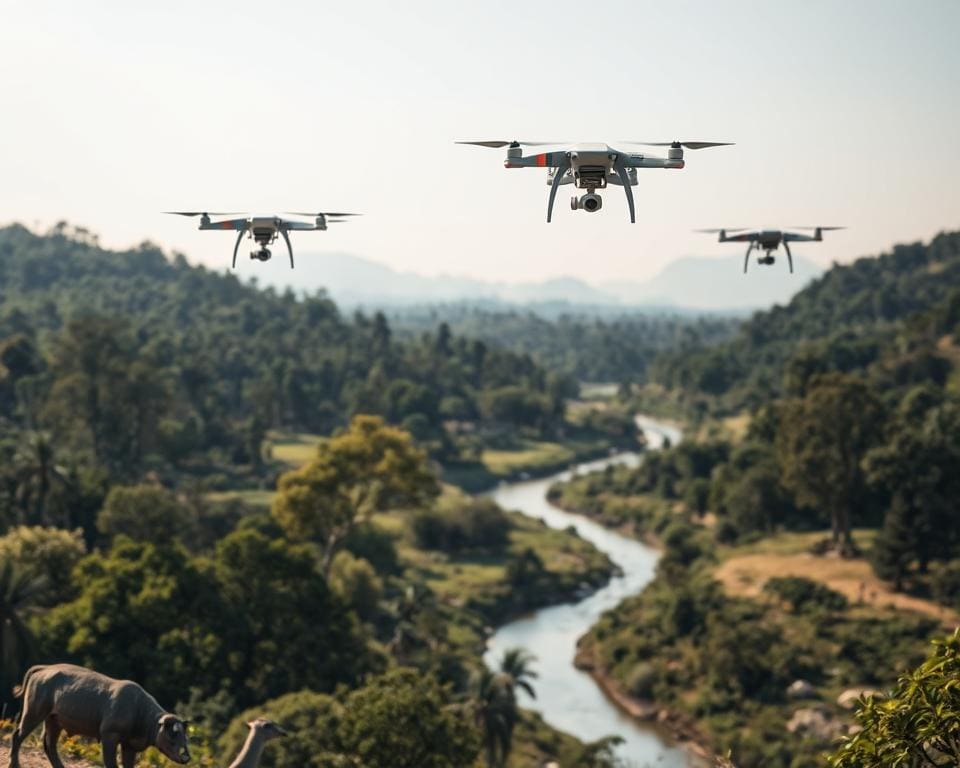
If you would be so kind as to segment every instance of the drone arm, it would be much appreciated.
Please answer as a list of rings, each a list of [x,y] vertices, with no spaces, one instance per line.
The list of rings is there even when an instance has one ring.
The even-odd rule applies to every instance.
[[[745,255],[744,264],[744,268],[743,270],[745,274],[747,273],[749,264],[749,258],[752,251],[755,245],[755,241],[751,240]]]
[[[782,238],[784,243],[788,242],[802,242],[817,241],[822,239],[822,236],[819,238],[815,236],[789,232],[784,232]]]
[[[623,155],[618,155],[614,164],[614,168],[620,179],[627,199],[631,223],[635,223],[635,206],[631,183],[624,162]]]
[[[245,231],[248,225],[248,219],[244,218],[232,219],[214,222],[201,220],[199,227],[200,230],[220,230]]]
[[[238,236],[235,242],[235,246],[233,251],[232,264],[232,269],[236,269],[236,264],[237,254],[239,246],[245,232],[243,229],[239,231]]]
[[[570,166],[566,155],[563,154],[561,164],[557,166],[552,182],[548,201],[547,216],[547,223],[551,222],[554,203],[557,191],[562,182],[562,180]]]
[[[792,256],[789,245],[788,240],[784,239],[783,243],[787,256],[788,260],[789,270],[792,275],[793,272],[793,263]]]
[[[681,158],[668,158],[654,157],[636,154],[625,154],[621,156],[626,167],[633,168],[650,168],[681,169],[685,167],[685,161]]]
[[[285,242],[288,249],[289,256],[291,269],[295,268],[294,267],[294,260],[291,243],[286,228],[281,228],[280,232]]]

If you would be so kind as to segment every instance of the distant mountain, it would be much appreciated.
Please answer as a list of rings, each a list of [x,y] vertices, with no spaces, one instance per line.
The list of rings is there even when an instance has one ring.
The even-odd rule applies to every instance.
[[[745,310],[785,303],[823,269],[802,257],[795,258],[796,273],[789,274],[781,258],[774,268],[759,268],[753,265],[749,274],[743,276],[736,258],[685,257],[669,264],[660,274],[645,282],[614,282],[592,285],[578,278],[563,276],[539,282],[513,283],[491,282],[449,275],[429,277],[410,272],[402,272],[372,260],[341,252],[299,253],[295,282],[288,271],[278,269],[263,273],[262,283],[309,292],[324,287],[339,304],[390,307],[466,301],[528,305],[535,304],[570,304],[579,306],[632,308],[636,307],[723,310]]]
[[[785,256],[781,254],[773,266],[764,268],[752,263],[747,274],[742,273],[742,257],[685,257],[670,263],[656,276],[645,282],[613,282],[601,284],[600,288],[615,296],[620,302],[630,304],[669,304],[715,310],[742,308],[760,308],[786,303],[798,292],[825,270],[802,256],[794,256],[794,274],[788,272]]]

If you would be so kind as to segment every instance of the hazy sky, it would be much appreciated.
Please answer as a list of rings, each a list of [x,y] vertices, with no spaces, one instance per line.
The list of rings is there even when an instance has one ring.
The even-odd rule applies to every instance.
[[[0,223],[20,221],[43,228],[62,218],[92,229],[111,247],[151,240],[213,266],[227,265],[233,243],[230,234],[195,232],[196,222],[158,214],[167,209],[363,211],[365,217],[325,233],[301,233],[294,243],[302,250],[346,250],[411,272],[461,274],[495,280],[523,280],[570,274],[593,281],[643,279],[681,255],[727,254],[738,269],[739,246],[721,245],[689,229],[713,226],[846,224],[851,229],[799,252],[822,261],[843,260],[960,227],[960,0],[644,1],[544,2],[180,2],[1,0],[0,5]],[[542,169],[504,170],[502,151],[453,145],[454,139],[735,140],[736,146],[687,153],[685,171],[639,170],[638,223],[630,226],[621,188],[608,189],[601,213],[570,212],[568,186],[560,192],[552,225],[545,224],[546,178]],[[245,275],[262,266],[245,261]]]

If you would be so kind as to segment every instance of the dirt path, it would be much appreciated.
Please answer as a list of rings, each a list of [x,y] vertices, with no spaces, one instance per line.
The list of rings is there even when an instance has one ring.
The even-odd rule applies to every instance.
[[[20,754],[20,764],[21,768],[50,768],[50,764],[43,752],[39,750],[31,748],[22,748]],[[92,764],[85,761],[74,760],[61,755],[65,768],[93,768]],[[5,742],[0,747],[0,768],[7,768],[10,762],[9,753],[9,743]]]
[[[714,575],[723,585],[728,594],[751,597],[758,596],[767,580],[775,576],[797,576],[815,580],[845,595],[852,605],[863,604],[879,609],[909,610],[927,615],[940,620],[947,627],[951,628],[960,624],[960,615],[955,611],[927,600],[895,592],[875,576],[869,563],[863,558],[848,559],[828,556],[819,556],[805,552],[788,554],[775,554],[755,553],[732,556],[719,565]]]

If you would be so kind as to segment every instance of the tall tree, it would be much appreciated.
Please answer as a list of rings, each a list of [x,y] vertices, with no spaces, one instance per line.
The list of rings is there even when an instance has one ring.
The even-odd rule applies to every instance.
[[[42,578],[25,570],[17,570],[11,560],[5,560],[0,566],[0,668],[2,675],[0,682],[0,700],[8,700],[8,693],[25,669],[28,660],[34,651],[34,638],[27,626],[26,619],[36,606],[42,595],[45,587]]]
[[[804,397],[787,401],[781,409],[776,444],[784,486],[793,493],[800,504],[826,511],[831,521],[832,545],[841,552],[852,553],[855,549],[851,535],[851,510],[858,507],[864,495],[865,485],[861,463],[868,450],[874,446],[880,431],[883,409],[878,397],[864,381],[850,375],[830,373],[812,377]]]
[[[427,462],[426,455],[414,446],[409,434],[384,424],[382,418],[371,416],[356,416],[346,431],[320,443],[316,457],[302,467],[281,476],[272,509],[273,515],[289,537],[295,540],[312,540],[323,547],[323,568],[326,572],[339,545],[354,527],[374,513],[397,507],[415,507],[428,504],[439,494],[439,485]]]

